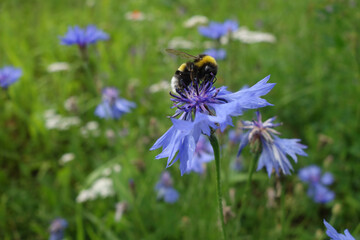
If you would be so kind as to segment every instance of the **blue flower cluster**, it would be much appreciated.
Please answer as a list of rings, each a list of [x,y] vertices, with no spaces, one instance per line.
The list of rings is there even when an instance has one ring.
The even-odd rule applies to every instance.
[[[6,66],[0,69],[0,87],[3,87],[1,88],[6,89],[11,85],[16,82],[21,75],[22,75],[22,71],[21,69],[10,66]]]
[[[155,187],[155,189],[157,192],[157,198],[159,199],[163,199],[165,202],[170,203],[174,203],[178,200],[179,196],[179,193],[172,187],[173,185],[173,181],[169,172],[168,171],[164,171],[161,176]]]
[[[173,126],[159,139],[155,143],[150,150],[154,150],[162,147],[163,151],[155,158],[168,158],[167,167],[173,165],[176,161],[180,160],[180,170],[182,175],[188,171],[189,162],[193,161],[196,145],[201,134],[209,136],[214,130],[219,129],[222,131],[229,125],[233,126],[232,121],[232,117],[241,115],[245,110],[259,108],[272,105],[260,97],[266,94],[274,87],[275,83],[267,83],[270,77],[270,75],[249,88],[233,93],[229,91],[224,87],[217,88],[213,87],[214,81],[205,81],[196,84],[192,84],[182,92],[177,94],[172,93],[174,105],[177,108],[172,118]],[[176,120],[174,117],[180,117]]]
[[[355,240],[355,239],[350,233],[347,228],[344,232],[345,234],[338,233],[334,227],[332,227],[325,219],[323,220],[325,227],[326,225],[327,231],[326,229],[326,233],[330,238],[330,240]]]
[[[331,185],[334,181],[333,175],[331,173],[327,172],[322,175],[322,173],[321,168],[315,165],[313,165],[300,169],[298,175],[301,181],[302,181],[309,184],[309,188],[307,193],[309,197],[313,198],[313,200],[317,203],[325,203],[329,202],[333,200],[335,196],[335,193],[327,188],[326,186]]]
[[[136,107],[136,104],[127,100],[120,98],[119,97],[119,92],[116,88],[112,87],[106,87],[108,88],[104,88],[102,93],[103,95],[103,99],[102,103],[99,104],[95,110],[95,115],[96,115],[101,118],[112,119],[118,119],[123,115],[126,113],[130,112],[132,108]]]

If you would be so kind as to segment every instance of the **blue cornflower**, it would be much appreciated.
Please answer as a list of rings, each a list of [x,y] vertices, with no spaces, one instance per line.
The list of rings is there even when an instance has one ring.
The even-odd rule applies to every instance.
[[[330,238],[330,240],[355,240],[355,239],[350,233],[347,228],[344,232],[345,234],[345,235],[337,232],[334,227],[332,227],[324,218],[323,222],[326,227],[327,228],[326,233]]]
[[[170,93],[174,105],[177,109],[172,117],[173,126],[160,138],[156,142],[150,150],[153,150],[162,147],[163,151],[155,159],[168,158],[167,167],[171,166],[175,162],[180,159],[180,170],[182,175],[187,171],[188,161],[192,162],[195,151],[196,145],[201,134],[209,135],[216,129],[223,131],[229,125],[233,126],[231,117],[241,115],[245,109],[253,109],[272,105],[260,97],[268,93],[274,87],[275,83],[267,83],[270,77],[270,75],[249,88],[240,90],[234,93],[226,90],[226,87],[216,88],[213,86],[215,79],[199,82],[195,78],[195,82],[176,94]],[[179,116],[179,120],[174,118]]]
[[[313,198],[314,201],[318,203],[325,203],[329,202],[333,200],[335,196],[335,193],[327,188],[326,186],[332,184],[334,181],[333,175],[331,173],[327,172],[322,175],[321,170],[321,168],[315,165],[311,165],[311,166],[306,167],[299,170],[299,174],[298,175],[301,181],[302,181],[309,184],[309,188],[307,193],[309,197]]]
[[[315,184],[317,185],[310,185],[308,191],[308,196],[313,198],[314,202],[319,203],[327,203],[335,199],[335,193],[324,186],[320,184]]]
[[[236,31],[238,28],[238,23],[235,21],[231,20],[227,20],[223,23],[211,21],[208,26],[200,26],[198,29],[199,33],[204,36],[207,37],[214,39],[219,39],[223,36],[227,35],[229,33]]]
[[[195,149],[194,156],[191,160],[188,161],[187,173],[189,173],[192,171],[200,174],[204,173],[205,169],[205,168],[204,164],[213,160],[214,160],[213,148],[212,147],[209,141],[205,136],[201,135],[199,138],[199,141],[198,141]]]
[[[257,170],[259,170],[265,166],[270,178],[273,169],[273,167],[278,175],[280,168],[284,174],[291,174],[290,170],[294,170],[293,169],[286,155],[289,155],[297,163],[297,158],[296,154],[303,156],[307,156],[307,154],[302,150],[308,147],[299,143],[300,139],[281,139],[275,135],[281,134],[272,128],[279,126],[281,123],[273,123],[276,117],[271,118],[262,123],[260,111],[257,111],[257,121],[243,121],[243,129],[248,131],[242,134],[238,155],[239,156],[243,148],[249,143],[256,148],[260,146],[263,148],[259,159]],[[253,150],[258,151],[258,148]]]
[[[50,235],[49,240],[62,240],[64,237],[64,230],[67,228],[68,224],[66,220],[62,218],[55,218],[51,223],[50,228],[49,226]]]
[[[159,181],[158,182],[155,187],[155,189],[157,192],[157,198],[160,199],[164,199],[165,202],[170,203],[174,203],[178,200],[179,196],[179,193],[172,187],[173,185],[173,181],[169,172],[167,171],[166,171],[162,173],[162,174]]]
[[[104,88],[102,92],[103,96],[103,101],[97,107],[94,114],[101,118],[107,118],[118,119],[124,114],[130,112],[131,108],[137,107],[135,103],[134,103],[118,97],[119,93],[119,92],[116,88],[112,87],[106,87],[108,88]]]
[[[97,27],[93,25],[89,25],[84,29],[80,28],[79,26],[69,27],[68,28],[68,32],[62,37],[60,37],[61,43],[61,44],[66,45],[77,45],[81,48],[85,48],[87,45],[96,43],[97,41],[104,40],[108,40],[109,38],[108,34],[96,28]]]
[[[206,49],[208,50],[204,51],[204,54],[211,56],[217,60],[222,60],[226,58],[226,50],[224,49],[217,49],[211,48],[213,49]]]
[[[318,184],[329,185],[333,183],[334,181],[333,175],[331,173],[327,172],[322,175],[321,174],[321,168],[315,165],[310,165],[310,166],[300,169],[298,175],[300,179],[304,182],[311,184]]]
[[[21,69],[10,66],[6,66],[0,69],[0,85],[3,89],[7,89],[8,87],[9,86],[16,82],[21,75],[22,75],[22,71]]]

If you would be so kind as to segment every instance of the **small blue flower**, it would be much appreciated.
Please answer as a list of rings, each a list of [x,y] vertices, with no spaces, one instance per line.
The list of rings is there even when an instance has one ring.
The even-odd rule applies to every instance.
[[[160,179],[157,184],[156,183],[155,189],[157,192],[157,198],[160,199],[164,199],[165,202],[170,203],[174,203],[178,200],[179,196],[179,193],[172,187],[173,185],[173,181],[169,172],[165,171],[166,172],[163,172]]]
[[[311,165],[311,166],[306,167],[299,170],[299,174],[298,175],[300,179],[304,182],[312,184],[316,184],[320,182],[321,176],[321,168],[315,165]]]
[[[10,66],[6,66],[0,69],[0,85],[3,89],[7,89],[8,87],[9,86],[16,82],[21,75],[22,75],[22,71],[21,69]]]
[[[308,196],[313,198],[314,202],[324,204],[334,200],[335,196],[335,193],[324,186],[320,184],[316,184],[314,185],[310,185],[308,191]]]
[[[108,34],[96,28],[97,27],[93,25],[89,25],[84,29],[83,29],[78,26],[70,27],[68,28],[68,32],[62,37],[60,37],[61,43],[63,45],[77,45],[81,48],[85,48],[87,45],[96,43],[97,41],[104,40],[108,40],[109,38]]]
[[[215,21],[210,22],[208,26],[200,26],[198,29],[199,33],[204,36],[207,37],[214,39],[219,39],[227,34],[237,30],[238,28],[238,24],[236,21],[230,20],[228,20],[223,23],[217,22],[213,22]]]
[[[112,119],[118,119],[124,114],[130,112],[132,108],[136,107],[136,104],[134,103],[118,97],[119,93],[119,91],[115,88],[111,87],[108,87],[103,89],[103,99],[102,103],[99,104],[95,110],[95,115],[96,115],[101,118]]]
[[[50,235],[49,240],[62,240],[64,237],[64,230],[67,228],[68,224],[66,220],[62,218],[55,218],[51,223],[50,228],[49,226]]]
[[[345,234],[346,235],[338,233],[324,218],[323,222],[326,227],[327,228],[326,233],[330,238],[330,240],[355,240],[355,239],[350,233],[347,228],[344,232]]]
[[[286,155],[288,155],[297,163],[297,158],[296,154],[303,156],[307,156],[307,154],[302,150],[308,147],[299,143],[300,139],[282,139],[276,136],[279,132],[273,129],[281,124],[279,123],[273,123],[275,117],[269,119],[262,123],[261,115],[259,111],[257,111],[257,121],[244,121],[243,124],[244,125],[243,130],[249,130],[242,135],[238,156],[240,155],[243,148],[249,143],[253,146],[257,147],[260,146],[262,147],[262,151],[259,160],[257,170],[259,170],[265,166],[269,176],[272,174],[273,167],[278,175],[280,168],[284,174],[291,174],[290,170],[294,170],[293,169]],[[256,152],[259,149],[255,149]]]
[[[212,147],[209,141],[205,136],[201,135],[199,138],[199,141],[198,141],[195,149],[194,156],[191,160],[188,161],[187,172],[188,174],[192,171],[200,174],[204,174],[205,168],[204,164],[214,160],[213,148]]]
[[[173,126],[160,138],[156,142],[150,150],[153,150],[162,147],[163,151],[155,159],[168,158],[167,168],[175,162],[180,159],[180,168],[182,176],[187,171],[188,161],[192,162],[195,152],[195,148],[201,134],[209,136],[213,130],[219,129],[222,131],[229,125],[233,126],[232,121],[232,117],[241,115],[247,109],[252,109],[272,105],[260,97],[268,93],[274,87],[275,83],[267,83],[270,75],[249,88],[233,93],[225,89],[226,87],[217,88],[213,87],[214,82],[214,78],[210,80],[199,82],[195,79],[195,82],[176,94],[170,93],[174,105],[177,109],[172,117]],[[179,120],[174,118],[179,116]]]
[[[299,170],[299,174],[298,175],[301,181],[302,181],[309,184],[309,188],[307,193],[309,197],[313,198],[313,200],[317,203],[325,203],[329,202],[333,200],[335,196],[335,193],[327,188],[326,185],[331,185],[334,181],[334,179],[332,174],[328,172],[322,175],[320,167],[319,167],[315,165],[311,165],[311,166],[306,167]]]
[[[333,175],[331,173],[327,172],[322,175],[320,174],[322,173],[321,168],[315,165],[310,165],[310,166],[300,169],[298,175],[300,179],[304,182],[311,184],[316,184],[320,183],[324,185],[331,185],[334,181]]]
[[[211,56],[217,60],[222,60],[226,58],[226,50],[224,49],[217,49],[211,48],[213,49],[206,49],[208,50],[204,51],[204,54]]]

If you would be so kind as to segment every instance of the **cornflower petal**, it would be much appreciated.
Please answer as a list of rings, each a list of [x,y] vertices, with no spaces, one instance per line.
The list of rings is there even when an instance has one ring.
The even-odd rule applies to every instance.
[[[334,178],[332,174],[328,172],[326,172],[321,178],[321,180],[320,180],[322,184],[326,185],[330,185],[334,182]]]
[[[249,137],[250,131],[249,131],[245,133],[240,135],[240,143],[238,152],[237,157],[239,157],[243,149],[249,142]]]
[[[338,233],[336,229],[333,227],[324,219],[323,222],[326,227],[327,228],[326,233],[330,238],[330,240],[355,240],[355,239],[350,233],[347,228],[344,232],[345,234],[346,235]]]
[[[281,151],[290,156],[296,162],[297,162],[297,158],[296,154],[302,156],[309,156],[302,150],[307,148],[307,146],[299,143],[298,142],[302,141],[299,139],[282,139],[274,135],[274,143]]]

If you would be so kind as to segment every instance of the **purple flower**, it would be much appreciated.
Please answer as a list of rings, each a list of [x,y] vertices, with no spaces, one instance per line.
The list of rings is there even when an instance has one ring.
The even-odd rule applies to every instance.
[[[273,123],[275,117],[269,119],[262,123],[261,115],[259,111],[257,111],[257,121],[244,121],[243,124],[244,125],[243,130],[249,130],[242,135],[238,155],[239,156],[243,148],[249,143],[253,147],[262,147],[262,151],[259,160],[257,170],[259,170],[264,167],[266,168],[269,176],[272,174],[273,167],[278,175],[280,168],[284,174],[291,174],[290,170],[294,170],[293,169],[286,155],[289,155],[297,163],[297,158],[296,154],[303,156],[307,156],[307,154],[302,150],[308,147],[299,143],[300,139],[282,139],[276,136],[276,135],[280,133],[273,129],[281,124],[279,123]],[[260,149],[254,149],[257,151]]]
[[[21,69],[10,66],[6,66],[0,69],[0,85],[3,89],[7,89],[8,87],[9,86],[16,82],[21,75],[22,75],[22,71]]]
[[[319,167],[315,165],[312,165],[307,167],[300,169],[298,176],[299,176],[300,180],[304,182],[309,184],[309,188],[307,193],[309,197],[313,198],[313,200],[317,203],[325,203],[329,202],[333,200],[335,196],[335,193],[327,188],[325,185],[329,185],[333,183],[334,179],[332,174],[328,172],[322,175],[320,167]]]
[[[215,21],[210,22],[208,26],[200,26],[198,29],[199,33],[204,36],[207,37],[214,39],[219,39],[223,36],[238,29],[238,24],[236,21],[230,20],[228,20],[223,23],[217,22],[213,22]]]
[[[101,30],[97,29],[96,26],[92,25],[88,25],[85,29],[80,28],[79,26],[69,27],[68,28],[68,32],[62,37],[60,37],[61,43],[63,45],[72,45],[76,44],[77,45],[81,48],[85,48],[88,44],[93,44],[101,40],[108,40],[109,38],[108,34],[107,34]]]
[[[119,92],[116,88],[110,87],[108,87],[103,89],[103,101],[97,107],[94,114],[101,118],[105,118],[107,119],[111,118],[114,119],[118,119],[124,114],[130,112],[131,108],[137,107],[135,103],[134,103],[118,97],[119,93]]]
[[[326,233],[330,238],[330,240],[355,240],[355,239],[350,233],[347,228],[344,232],[345,234],[346,235],[338,233],[324,218],[323,222],[326,227],[327,228]]]
[[[208,55],[216,59],[217,60],[222,60],[226,58],[226,50],[222,49],[217,49],[211,48],[213,49],[207,49],[205,52],[204,50],[204,54]]]
[[[174,105],[177,109],[172,117],[173,126],[160,138],[156,142],[150,150],[154,150],[161,147],[164,150],[155,158],[168,158],[167,167],[171,166],[175,162],[180,159],[180,170],[182,175],[187,172],[188,161],[192,162],[195,152],[195,148],[201,134],[210,136],[211,132],[219,128],[222,132],[229,125],[233,126],[232,121],[232,117],[241,115],[245,109],[252,109],[272,105],[260,97],[268,93],[274,87],[275,83],[267,83],[270,77],[270,75],[249,88],[233,93],[225,89],[226,87],[217,88],[213,87],[214,79],[198,82],[195,78],[195,82],[176,94],[170,93]],[[179,120],[174,118],[179,116]]]
[[[160,199],[164,199],[165,202],[170,203],[174,203],[178,200],[179,196],[178,192],[172,187],[173,185],[173,181],[169,172],[165,171],[166,172],[163,172],[160,179],[157,184],[156,183],[155,189],[157,192],[157,198]]]
[[[213,150],[211,145],[209,141],[205,136],[201,135],[198,142],[197,143],[195,150],[194,155],[192,159],[188,161],[187,172],[188,174],[192,171],[200,174],[204,173],[205,169],[205,168],[204,164],[213,160],[214,160]]]
[[[49,226],[50,235],[49,240],[62,240],[64,237],[64,230],[67,228],[68,224],[66,220],[62,218],[55,218],[51,223],[50,228]]]

